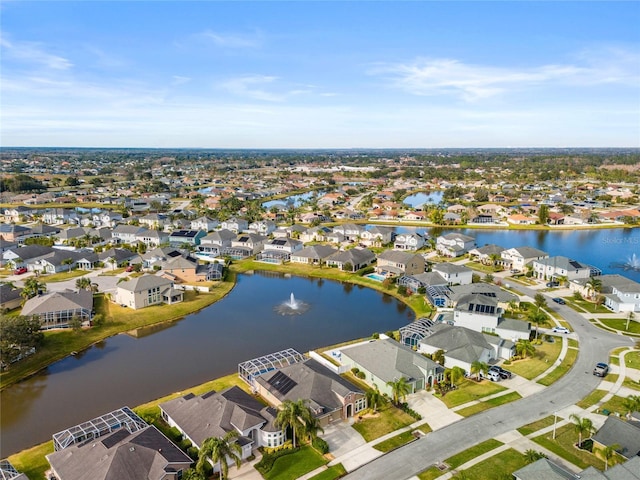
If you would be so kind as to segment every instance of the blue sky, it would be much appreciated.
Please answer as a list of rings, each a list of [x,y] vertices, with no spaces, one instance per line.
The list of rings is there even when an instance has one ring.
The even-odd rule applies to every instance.
[[[249,2],[3,1],[0,7],[1,34],[0,141],[3,146],[198,147],[207,148],[331,148],[552,147],[640,147],[640,2],[383,2]]]

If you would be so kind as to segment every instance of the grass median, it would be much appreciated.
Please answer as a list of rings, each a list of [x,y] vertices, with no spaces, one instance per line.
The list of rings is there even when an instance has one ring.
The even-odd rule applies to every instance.
[[[538,383],[545,386],[548,386],[552,384],[563,376],[569,371],[576,359],[578,354],[578,350],[572,349],[568,349],[565,357],[562,361],[561,364],[544,377],[537,382]]]
[[[467,417],[495,407],[521,399],[523,397],[517,392],[511,392],[504,395],[499,396],[485,401],[481,401],[478,403],[456,411],[456,413],[464,417]]]

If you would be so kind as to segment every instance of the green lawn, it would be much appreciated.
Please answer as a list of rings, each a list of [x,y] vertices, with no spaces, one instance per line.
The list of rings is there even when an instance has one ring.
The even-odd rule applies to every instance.
[[[303,446],[295,453],[278,458],[275,462],[272,469],[263,476],[267,480],[294,480],[303,475],[310,472],[327,463],[326,459],[312,448],[307,446]]]
[[[433,480],[445,474],[447,472],[445,471],[440,471],[437,467],[433,466],[432,466],[417,475],[418,476],[419,480]]]
[[[451,457],[444,461],[452,470],[483,454],[493,450],[503,445],[503,443],[494,439],[489,439]]]
[[[468,407],[455,411],[459,414],[465,417],[467,417],[475,414],[489,409],[498,406],[515,401],[522,398],[518,392],[510,392],[510,393],[490,399]]]
[[[169,305],[158,305],[136,310],[122,307],[109,301],[101,294],[94,296],[94,307],[97,313],[102,314],[105,319],[103,325],[76,332],[68,329],[45,332],[45,341],[36,353],[13,365],[7,370],[0,373],[0,388],[4,388],[37,372],[54,362],[63,358],[73,351],[79,352],[98,342],[116,334],[137,329],[143,327],[180,319],[189,314],[196,312],[220,299],[230,291],[234,284],[233,282],[225,282],[214,288],[212,293],[205,293],[185,292],[185,302]]]
[[[544,418],[534,422],[524,425],[516,430],[524,436],[527,436],[533,433],[549,426],[553,425],[554,421],[554,417],[555,416],[551,415]]]
[[[562,360],[561,364],[548,374],[537,382],[538,383],[545,386],[549,386],[559,379],[568,372],[577,358],[578,350],[569,349],[566,354],[565,358]]]
[[[602,398],[609,392],[602,390],[594,390],[588,395],[576,404],[578,406],[581,408],[586,409],[596,404],[602,400]]]
[[[568,346],[571,347],[575,348],[579,348],[579,343],[577,340],[573,339],[567,339],[568,341]]]
[[[399,434],[375,445],[373,448],[377,450],[385,453],[395,449],[406,444],[416,440],[416,438],[411,431],[407,431]]]
[[[640,335],[640,322],[634,321],[629,321],[629,328],[627,331],[626,327],[627,319],[600,318],[599,321],[607,327],[621,332],[627,333],[636,334]]]
[[[85,275],[90,272],[84,270],[74,269],[76,270],[66,271],[62,272],[48,275],[42,275],[38,277],[38,280],[44,283],[51,283],[64,281]]]
[[[8,458],[11,464],[20,472],[25,473],[30,480],[43,480],[45,477],[45,473],[50,467],[44,455],[54,452],[53,441],[47,442],[23,451]]]
[[[468,469],[464,470],[468,478],[475,480],[494,480],[502,478],[509,478],[512,473],[526,465],[526,457],[514,449],[510,448],[472,466]]]
[[[556,340],[554,343],[545,342],[539,345],[535,345],[536,351],[534,355],[525,359],[518,360],[505,367],[514,373],[530,380],[536,377],[545,371],[555,362],[559,355],[561,350],[561,342]]]
[[[635,350],[637,351],[630,352],[625,355],[625,366],[630,368],[639,369],[640,369],[640,350]]]
[[[334,480],[339,478],[343,476],[347,473],[342,464],[337,464],[318,474],[310,478],[310,480]]]
[[[533,441],[568,461],[584,469],[591,465],[601,470],[604,470],[604,462],[589,452],[581,450],[574,446],[578,440],[578,434],[575,432],[573,424],[568,424],[557,428],[556,439],[552,439],[552,432],[533,438]]]
[[[394,406],[389,402],[379,407],[377,416],[371,417],[367,417],[354,423],[353,428],[362,435],[367,443],[389,433],[409,425],[415,421],[415,419]]]
[[[595,303],[585,300],[578,300],[572,299],[570,300],[585,311],[591,313],[611,313],[611,311],[602,305],[596,305]]]
[[[611,399],[606,402],[599,407],[599,412],[602,412],[603,410],[607,410],[612,413],[616,412],[623,416],[626,412],[623,403],[626,397],[622,397],[614,395]]]
[[[432,430],[428,423],[423,423],[417,427],[417,430],[419,430],[425,434],[431,433],[432,431]]]
[[[636,390],[640,390],[640,383],[628,378],[624,378],[626,379],[623,382],[623,386]]]
[[[489,395],[495,394],[507,389],[501,386],[496,383],[485,380],[479,383],[474,380],[465,379],[459,384],[457,389],[449,392],[440,399],[448,406],[446,407],[451,408],[476,400],[478,400]]]

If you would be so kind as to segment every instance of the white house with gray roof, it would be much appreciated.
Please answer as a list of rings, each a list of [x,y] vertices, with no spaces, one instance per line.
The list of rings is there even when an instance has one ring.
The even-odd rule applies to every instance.
[[[199,449],[207,438],[221,437],[234,430],[238,435],[236,442],[242,448],[241,459],[245,460],[251,455],[254,448],[263,447],[278,447],[285,443],[286,436],[282,429],[274,425],[278,410],[266,406],[237,386],[233,386],[219,392],[211,391],[201,395],[187,394],[159,405],[162,417],[170,426],[178,429],[183,436]]]
[[[293,263],[298,263],[318,265],[325,263],[327,258],[338,251],[336,248],[326,245],[310,245],[292,254],[290,260]]]
[[[171,304],[183,301],[183,292],[175,290],[173,281],[165,278],[153,275],[144,275],[119,284],[118,283],[114,297],[114,302],[127,307],[135,309],[144,308],[153,305],[157,305],[163,303]]]
[[[77,292],[67,290],[42,294],[27,300],[22,308],[21,315],[32,317],[36,317],[40,320],[42,329],[66,328],[69,327],[69,322],[75,317],[79,318],[85,324],[89,324],[92,317],[93,303],[93,293],[87,290],[82,289]]]
[[[540,260],[549,257],[548,253],[532,247],[524,246],[522,247],[516,247],[507,249],[501,252],[501,262],[507,269],[515,269],[520,271],[524,271],[527,265],[536,260]]]
[[[454,310],[454,325],[468,328],[474,331],[499,335],[500,337],[509,339],[515,342],[520,339],[530,339],[530,323],[512,319],[503,319],[501,316],[504,310],[500,307],[498,298],[481,293],[470,293],[458,297]]]
[[[473,237],[458,233],[450,233],[450,234],[439,236],[436,241],[436,249],[440,255],[450,257],[458,257],[464,255],[476,246],[475,240]]]
[[[376,271],[377,273],[386,277],[399,276],[404,274],[409,275],[424,273],[425,269],[425,259],[420,255],[414,253],[392,250],[385,250],[379,254],[377,258]]]
[[[403,345],[389,338],[385,338],[341,349],[341,362],[349,368],[356,368],[365,373],[365,380],[368,384],[377,386],[381,393],[392,395],[392,388],[386,384],[404,377],[410,386],[410,393],[414,393],[444,379],[444,368],[422,355]]]
[[[449,285],[467,285],[472,283],[472,279],[473,271],[469,268],[463,265],[458,265],[445,262],[433,264],[432,271],[439,274],[447,281]]]
[[[426,243],[426,239],[424,235],[419,233],[406,233],[402,234],[398,234],[394,241],[394,249],[406,251],[407,250],[415,251],[423,247]]]
[[[591,276],[592,270],[591,266],[564,256],[555,256],[541,259],[533,260],[532,263],[534,274],[539,280],[556,280],[559,278],[570,280],[578,278],[587,278]]]
[[[368,249],[353,248],[348,250],[336,252],[327,258],[327,265],[338,267],[340,270],[355,271],[370,265],[377,259],[374,253]]]

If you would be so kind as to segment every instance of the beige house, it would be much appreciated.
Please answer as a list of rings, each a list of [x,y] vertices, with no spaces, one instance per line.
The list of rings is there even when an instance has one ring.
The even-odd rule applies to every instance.
[[[175,290],[173,282],[168,279],[152,275],[143,275],[143,276],[131,279],[118,285],[114,297],[114,301],[120,305],[135,309],[138,309],[163,303],[171,304],[183,301],[183,292]]]
[[[417,274],[425,272],[425,262],[423,257],[418,254],[393,250],[386,250],[378,255],[377,259],[376,272],[382,275],[389,276],[399,276],[403,274],[410,275]]]

